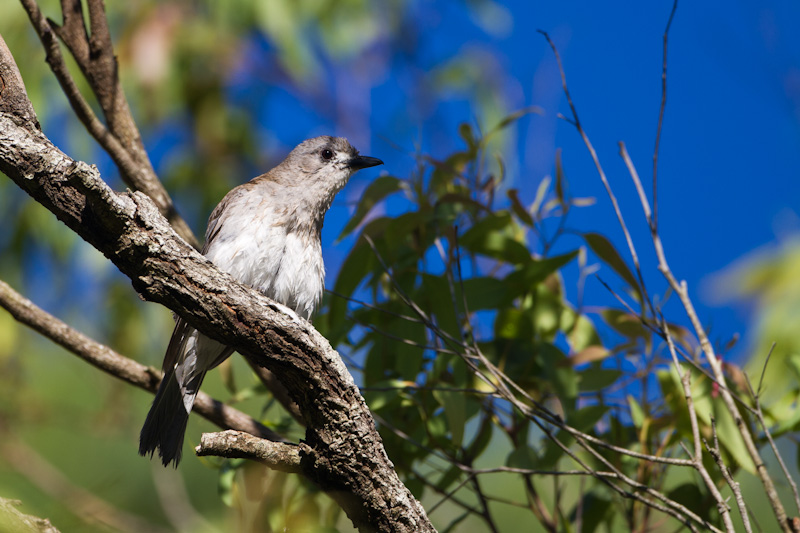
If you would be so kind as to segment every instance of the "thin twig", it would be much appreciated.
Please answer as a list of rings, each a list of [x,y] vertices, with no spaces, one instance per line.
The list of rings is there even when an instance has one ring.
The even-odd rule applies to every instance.
[[[717,465],[724,479],[733,492],[735,500],[746,532],[752,533],[752,529],[750,524],[748,511],[743,499],[739,483],[735,481],[729,469],[722,458],[716,427],[716,421],[712,417],[711,424],[713,442],[714,444],[712,448],[704,438],[703,443]],[[729,514],[729,506],[718,498],[718,507],[721,512],[725,511],[723,517]],[[735,531],[731,522],[730,531]]]
[[[745,379],[755,404],[755,413],[760,424],[770,444],[772,450],[779,464],[783,474],[790,486],[792,491],[796,507],[800,514],[800,496],[797,485],[789,471],[782,456],[775,443],[770,430],[766,422],[760,400],[762,381],[769,361],[776,345],[774,341],[766,357],[759,382],[759,386],[757,391],[753,391],[748,374],[744,373]]]
[[[631,255],[637,275],[643,308],[650,306],[651,313],[655,313],[645,285],[636,249],[615,195],[610,185],[594,148],[580,121],[567,84],[565,71],[557,48],[547,32],[536,30],[544,36],[554,53],[558,65],[562,83],[562,88],[573,116],[575,126],[589,152],[598,173],[611,202],[619,223],[623,231],[629,251]]]
[[[661,100],[654,151],[653,156],[653,169],[652,192],[653,196],[654,212],[651,224],[652,230],[657,230],[658,222],[658,203],[657,172],[660,142],[662,130],[664,114],[667,100],[667,65],[668,37],[672,22],[677,9],[678,0],[674,0],[673,4],[663,36],[663,42],[662,81],[662,89]]]

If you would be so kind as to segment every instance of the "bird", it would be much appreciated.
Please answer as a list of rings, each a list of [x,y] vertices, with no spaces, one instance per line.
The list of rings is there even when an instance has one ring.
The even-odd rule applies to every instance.
[[[321,243],[321,231],[325,216],[335,196],[357,170],[384,164],[380,159],[361,155],[344,137],[321,136],[306,140],[295,147],[281,163],[267,172],[231,190],[216,207],[209,217],[202,254],[220,269],[309,320],[324,291],[324,268]],[[177,467],[180,462],[187,423],[196,396],[206,373],[228,358],[235,350],[204,335],[178,317],[167,348],[162,367],[164,374],[140,434],[139,455],[153,457],[156,450],[165,467],[172,463]]]

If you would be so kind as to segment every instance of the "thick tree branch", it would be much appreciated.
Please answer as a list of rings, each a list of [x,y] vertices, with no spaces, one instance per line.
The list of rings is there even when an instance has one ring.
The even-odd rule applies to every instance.
[[[291,473],[301,473],[301,456],[298,447],[287,444],[271,442],[254,437],[247,433],[229,430],[217,433],[203,433],[200,443],[196,448],[197,456],[217,456],[231,458],[242,458],[260,462],[273,469]]]
[[[230,346],[273,373],[285,385],[302,413],[308,429],[300,451],[302,472],[340,503],[355,525],[363,531],[433,531],[433,527],[419,504],[397,476],[375,428],[374,420],[338,353],[307,321],[221,271],[178,236],[148,197],[140,192],[116,194],[101,179],[96,168],[72,159],[57,148],[21,113],[0,112],[0,170],[79,235],[109,258],[132,282],[144,299],[164,304],[208,336]],[[13,58],[0,56],[0,63],[11,63]]]
[[[18,501],[0,498],[0,527],[8,531],[15,531],[19,533],[59,533],[59,530],[52,525],[48,519],[44,519],[24,514],[18,511],[16,507],[22,503]]]
[[[4,308],[19,322],[26,325],[103,371],[123,381],[153,393],[157,390],[163,374],[158,370],[141,364],[124,356],[86,336],[55,317],[49,314],[15,291],[0,279],[0,307]],[[281,436],[244,413],[217,400],[201,391],[195,401],[194,412],[222,428],[239,430],[262,438],[280,442],[287,442]]]
[[[147,155],[120,84],[117,62],[114,55],[102,1],[94,0],[90,1],[90,22],[93,33],[90,37],[85,27],[80,0],[62,0],[64,24],[59,26],[45,17],[34,0],[21,0],[35,30],[44,46],[47,62],[55,75],[76,115],[90,133],[111,157],[117,166],[124,182],[134,190],[140,191],[152,198],[161,213],[170,221],[177,233],[195,248],[199,248],[199,243],[186,222],[178,214],[170,197],[158,178]],[[97,99],[106,120],[106,124],[100,121],[80,92],[65,63],[56,35],[63,40],[74,57]]]

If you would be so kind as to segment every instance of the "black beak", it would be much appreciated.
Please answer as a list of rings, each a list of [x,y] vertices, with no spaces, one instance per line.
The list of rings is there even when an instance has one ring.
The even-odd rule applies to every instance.
[[[347,166],[352,169],[355,170],[372,167],[384,164],[384,162],[377,158],[360,155],[352,158],[348,161]]]

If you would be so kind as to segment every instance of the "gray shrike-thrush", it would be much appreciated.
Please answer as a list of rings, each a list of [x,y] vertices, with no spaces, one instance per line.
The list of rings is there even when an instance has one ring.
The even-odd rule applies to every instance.
[[[216,207],[209,218],[202,253],[218,267],[243,283],[251,286],[305,318],[310,318],[324,291],[324,268],[321,247],[321,231],[325,215],[336,194],[357,170],[382,164],[380,159],[363,156],[345,139],[323,136],[303,141],[275,168],[230,191]],[[178,317],[163,362],[164,375],[141,432],[139,454],[152,456],[157,451],[164,465],[179,463],[189,414],[206,372],[215,367],[232,354],[232,349],[205,336]]]

